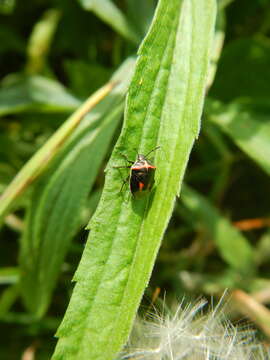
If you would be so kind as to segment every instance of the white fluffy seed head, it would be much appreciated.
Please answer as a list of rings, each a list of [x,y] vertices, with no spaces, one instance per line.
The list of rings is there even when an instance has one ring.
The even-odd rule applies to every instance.
[[[248,328],[236,327],[227,319],[220,304],[204,315],[203,310],[207,302],[202,299],[194,304],[184,306],[180,303],[173,315],[165,315],[151,314],[149,320],[137,319],[124,353],[122,354],[121,359],[146,360],[270,360],[270,355],[263,347],[255,341],[254,331]]]

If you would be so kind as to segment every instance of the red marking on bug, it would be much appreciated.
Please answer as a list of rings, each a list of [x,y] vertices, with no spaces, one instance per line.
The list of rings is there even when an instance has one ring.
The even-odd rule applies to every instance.
[[[139,185],[139,190],[142,191],[143,191],[144,185],[144,183],[140,182]]]
[[[144,168],[149,169],[156,169],[156,167],[148,164],[145,164],[141,166],[132,167],[134,166],[131,167],[132,170],[137,170],[146,169]]]

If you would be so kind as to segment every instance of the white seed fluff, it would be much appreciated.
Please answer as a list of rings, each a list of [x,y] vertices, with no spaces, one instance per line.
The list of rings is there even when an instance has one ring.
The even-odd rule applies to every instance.
[[[121,355],[120,359],[161,360],[270,360],[270,356],[266,349],[255,340],[254,331],[248,328],[236,327],[227,319],[220,304],[206,314],[203,314],[203,309],[207,302],[201,299],[197,303],[183,307],[181,303],[173,315],[164,315],[152,314],[149,320],[137,319],[125,350]]]

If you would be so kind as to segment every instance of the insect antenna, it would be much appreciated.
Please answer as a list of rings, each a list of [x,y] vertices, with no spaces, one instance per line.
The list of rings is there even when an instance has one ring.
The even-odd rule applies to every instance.
[[[160,148],[162,146],[158,146],[156,147],[150,151],[147,155],[145,155],[146,158],[153,152]]]

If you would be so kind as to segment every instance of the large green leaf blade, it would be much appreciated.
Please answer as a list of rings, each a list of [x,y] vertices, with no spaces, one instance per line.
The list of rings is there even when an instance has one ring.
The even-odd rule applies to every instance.
[[[175,198],[179,191],[181,182],[193,143],[198,134],[215,22],[215,1],[170,1],[160,0],[150,31],[140,49],[136,69],[129,92],[124,127],[108,167],[108,173],[101,201],[94,217],[90,224],[91,234],[78,270],[75,276],[77,282],[64,320],[58,331],[59,341],[53,359],[113,359],[127,338],[128,333],[144,290],[148,282],[159,246],[173,209]],[[120,160],[119,151],[134,158],[134,148],[145,154],[157,145],[163,148],[155,154],[155,162],[157,166],[156,187],[151,194],[143,199],[129,199],[128,191],[124,197],[119,192],[121,181],[118,172],[110,167],[124,163]]]

